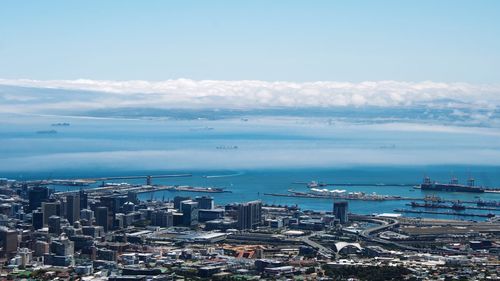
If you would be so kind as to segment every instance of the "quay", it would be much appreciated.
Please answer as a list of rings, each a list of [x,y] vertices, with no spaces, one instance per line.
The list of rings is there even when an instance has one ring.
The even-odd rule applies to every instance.
[[[165,186],[167,185],[160,186],[156,186],[142,185],[140,186],[126,186],[122,188],[115,186],[107,186],[103,187],[91,188],[84,189],[87,194],[92,195],[112,192],[113,193],[125,193],[129,192],[142,193],[156,192],[161,191],[184,192],[209,193],[231,193],[231,191],[222,188],[210,187],[204,187],[182,186]],[[60,196],[77,192],[74,190],[72,191],[68,191],[58,192],[54,194]]]
[[[182,186],[142,186],[135,190],[132,190],[138,193],[144,193],[162,191],[186,192],[191,192],[212,193],[230,193],[233,191],[226,190],[222,188],[208,187],[204,187]]]
[[[263,193],[268,196],[283,197],[307,198],[318,199],[335,199],[350,200],[373,201],[399,200],[404,200],[408,201],[415,200],[424,200],[421,198],[402,197],[398,196],[378,195],[374,196],[370,195],[358,196],[359,197],[352,196],[348,196],[338,195],[340,196],[332,195],[318,195],[306,193],[280,194],[282,193]]]
[[[121,176],[101,177],[91,178],[69,179],[61,179],[47,180],[39,181],[39,183],[44,185],[51,184],[57,185],[80,186],[87,186],[95,183],[99,181],[123,180],[128,179],[146,179],[146,185],[152,185],[152,179],[157,178],[168,178],[187,177],[191,177],[193,174],[164,174],[160,175],[129,175]]]
[[[321,187],[322,186],[358,186],[362,187],[377,186],[381,187],[385,186],[394,187],[411,187],[419,185],[420,184],[412,183],[322,183],[320,182],[316,184]],[[291,184],[309,185],[313,184],[312,183],[312,182],[294,182]]]
[[[457,209],[464,210],[468,209],[479,210],[500,211],[500,207],[479,207],[475,206],[459,205],[453,205],[433,204],[421,204],[414,202],[406,204],[406,205],[415,208],[437,209]]]
[[[433,214],[446,215],[455,216],[474,217],[479,217],[488,218],[495,217],[495,215],[493,214],[479,214],[452,212],[448,212],[430,211],[408,210],[410,209],[395,209],[394,212],[403,213],[407,213],[426,214]]]
[[[355,196],[343,195],[336,195],[332,194],[324,195],[300,192],[293,192],[289,194],[279,193],[263,193],[267,196],[282,197],[300,198],[321,199],[334,199],[347,200],[370,201],[385,201],[389,200],[410,201],[422,201],[427,202],[431,200],[427,197],[422,198],[412,197],[406,197],[387,195],[374,195],[368,194]],[[487,207],[465,206],[467,209],[484,210],[500,211],[500,208],[496,207]],[[447,203],[456,203],[456,200],[442,199],[438,198],[438,202]],[[460,201],[460,203],[476,204],[481,201]],[[406,204],[410,206],[412,204]]]

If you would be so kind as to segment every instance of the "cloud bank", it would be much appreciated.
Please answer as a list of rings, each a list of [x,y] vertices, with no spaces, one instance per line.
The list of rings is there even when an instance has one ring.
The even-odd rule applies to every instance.
[[[246,109],[280,107],[362,107],[366,106],[387,107],[405,107],[421,105],[432,107],[463,108],[485,108],[494,110],[500,106],[500,85],[478,85],[463,83],[411,82],[384,81],[355,83],[326,81],[297,83],[291,82],[271,82],[250,80],[234,81],[195,80],[183,79],[160,81],[114,81],[81,79],[75,80],[34,80],[20,79],[14,80],[0,79],[0,85],[31,88],[35,90],[16,92],[9,87],[0,91],[0,98],[4,110],[13,111],[45,111],[66,109],[85,110],[127,107],[158,108],[237,108]],[[67,90],[65,94],[56,94],[46,89]],[[45,91],[35,91],[41,88]]]
[[[326,167],[343,167],[391,165],[403,166],[408,165],[500,165],[500,151],[493,149],[466,149],[458,153],[453,150],[441,149],[396,151],[342,148],[338,149],[299,149],[295,148],[291,150],[282,149],[266,150],[250,150],[233,154],[222,154],[206,150],[147,150],[91,152],[46,154],[41,156],[33,156],[9,158],[4,158],[0,165],[1,172],[89,169],[138,170],[153,170],[168,169],[173,170],[184,169],[193,170],[242,169]]]

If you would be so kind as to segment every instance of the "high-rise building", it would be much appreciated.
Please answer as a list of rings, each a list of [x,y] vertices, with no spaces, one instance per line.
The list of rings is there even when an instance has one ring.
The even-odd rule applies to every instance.
[[[109,196],[104,196],[100,198],[100,202],[101,202],[99,206],[103,206],[108,208],[107,213],[108,211],[108,229],[112,229],[115,225],[116,219],[116,214],[122,212],[122,207],[128,200],[128,195],[111,195]],[[96,216],[97,218],[97,213]]]
[[[174,208],[178,210],[182,209],[181,208],[181,203],[182,201],[191,200],[191,197],[183,196],[177,196],[175,197],[174,198]]]
[[[135,204],[139,202],[138,198],[137,197],[137,193],[133,191],[129,191],[127,194],[127,201],[130,202],[134,203]]]
[[[2,257],[10,258],[16,255],[17,250],[18,246],[18,235],[17,231],[8,229],[8,228],[4,227],[0,228],[0,244],[2,248],[0,255]]]
[[[52,240],[51,244],[50,245],[50,252],[56,255],[57,256],[73,256],[74,254],[74,242],[69,240],[64,234],[58,239]]]
[[[83,189],[79,191],[80,201],[80,208],[83,209],[87,209],[88,207],[88,195]]]
[[[214,208],[214,200],[212,197],[206,196],[199,196],[195,198],[195,200],[198,204],[199,209],[203,209],[210,210]]]
[[[32,225],[35,230],[37,230],[43,228],[44,224],[43,223],[43,214],[42,212],[37,210],[32,213]]]
[[[73,193],[75,194],[68,194],[66,197],[66,217],[71,224],[72,224],[80,219],[80,197],[78,193]]]
[[[80,212],[80,218],[83,220],[85,220],[91,223],[93,221],[94,217],[94,212],[92,210],[88,209],[82,209]]]
[[[31,212],[36,209],[40,207],[41,207],[42,202],[44,202],[48,200],[49,195],[49,191],[47,187],[43,186],[34,186],[28,190],[28,201],[29,199],[28,207],[28,212]]]
[[[95,211],[95,220],[96,218],[95,224],[103,227],[105,232],[107,232],[109,229],[109,221],[108,216],[109,216],[107,207],[101,206],[102,207],[97,207]]]
[[[36,241],[35,244],[35,248],[34,255],[37,256],[42,256],[49,253],[49,245],[47,242],[43,241]]]
[[[253,201],[237,205],[237,227],[240,229],[253,229],[261,224],[262,218],[262,201]]]
[[[182,212],[183,216],[183,225],[191,227],[192,226],[196,226],[198,223],[198,203],[191,200],[187,200],[181,202],[180,208]]]
[[[44,226],[48,226],[49,218],[52,216],[61,216],[61,206],[60,202],[43,202],[42,204],[43,222]]]
[[[173,226],[173,212],[165,210],[158,210],[151,213],[151,225],[163,227],[169,227]]]
[[[60,234],[61,232],[61,218],[58,216],[51,216],[50,218],[49,216],[48,227],[49,233],[54,234]]]
[[[348,202],[346,201],[341,201],[339,202],[334,202],[333,207],[333,213],[338,220],[343,224],[348,222]]]

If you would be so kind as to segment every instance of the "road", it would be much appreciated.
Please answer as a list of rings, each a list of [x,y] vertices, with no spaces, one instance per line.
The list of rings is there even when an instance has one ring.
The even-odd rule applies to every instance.
[[[318,234],[322,234],[325,232],[323,231],[319,232],[314,232],[313,234],[306,236],[301,237],[300,240],[304,243],[315,249],[317,249],[319,254],[325,257],[330,258],[335,252],[331,249],[324,246],[314,241],[310,240],[311,237],[316,235]]]

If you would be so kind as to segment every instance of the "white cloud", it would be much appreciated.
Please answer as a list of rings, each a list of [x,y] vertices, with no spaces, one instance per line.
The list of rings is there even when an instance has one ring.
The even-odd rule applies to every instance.
[[[66,109],[88,109],[122,107],[191,108],[255,108],[278,107],[322,107],[345,106],[408,106],[423,104],[430,106],[497,108],[500,104],[500,85],[476,85],[464,83],[410,82],[384,81],[354,83],[325,81],[297,83],[291,82],[272,82],[248,80],[236,81],[193,80],[183,79],[160,81],[114,81],[81,79],[75,80],[34,80],[20,79],[16,80],[0,79],[0,85],[55,89],[94,91],[86,95],[69,93],[56,99],[46,100],[50,92],[23,92],[14,99],[10,93],[0,93],[10,106],[3,106],[11,111],[28,110],[32,111]],[[26,99],[31,104],[22,104]],[[18,108],[21,104],[23,109]]]
[[[81,169],[93,168],[121,170],[198,169],[234,169],[324,167],[350,167],[360,165],[411,165],[500,165],[500,151],[493,149],[463,149],[458,155],[456,150],[436,149],[383,150],[342,148],[338,149],[308,149],[294,148],[290,149],[255,150],[254,149],[232,153],[221,153],[205,150],[150,150],[60,153],[21,157],[3,158],[0,164],[0,171],[6,172],[17,171],[41,171],[63,169],[74,167]]]

